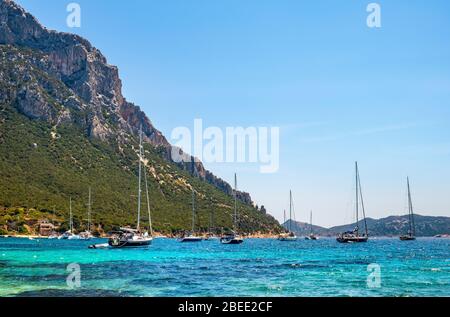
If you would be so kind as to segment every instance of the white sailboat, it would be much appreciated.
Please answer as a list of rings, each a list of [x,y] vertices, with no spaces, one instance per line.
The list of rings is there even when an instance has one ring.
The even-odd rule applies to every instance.
[[[336,240],[341,243],[359,243],[368,241],[368,231],[365,212],[364,203],[362,193],[358,164],[359,163],[355,162],[356,186],[356,227],[353,231],[349,231],[339,234]],[[365,229],[363,234],[360,233],[359,222],[359,201],[361,204]]]
[[[88,221],[87,230],[81,233],[80,234],[80,239],[83,240],[89,240],[93,238],[93,236],[91,232],[91,187],[89,187],[89,191],[88,210]]]
[[[69,227],[70,229],[60,236],[58,239],[69,240],[79,240],[81,236],[74,234],[73,221],[72,204],[72,200],[70,196],[69,201]]]
[[[206,241],[216,240],[220,238],[216,235],[216,234],[214,211],[212,208],[210,212],[209,227],[208,232],[205,238],[203,239]]]
[[[195,235],[195,221],[196,217],[195,208],[195,194],[193,186],[192,188],[192,231],[186,234],[182,237],[179,240],[179,242],[185,243],[190,242],[200,242],[204,239],[202,237],[198,236]]]
[[[237,177],[235,173],[234,186],[234,212],[233,227],[234,227],[232,232],[224,235],[221,237],[220,242],[223,244],[240,244],[244,242],[244,239],[238,234],[237,213]]]
[[[152,228],[150,212],[150,208],[147,181],[145,172],[145,183],[147,194],[147,203],[149,216],[150,234],[147,232],[141,232],[140,224],[141,210],[141,199],[142,167],[143,156],[142,135],[142,127],[141,125],[139,135],[139,173],[138,196],[137,221],[136,229],[126,228],[122,228],[113,234],[108,241],[109,246],[113,248],[141,247],[147,247],[151,245],[153,239],[152,236]]]
[[[297,240],[297,236],[295,234],[292,230],[292,216],[293,212],[292,207],[292,191],[290,191],[290,199],[289,206],[290,204],[289,217],[289,225],[288,232],[286,233],[280,234],[278,238],[279,241],[295,241]]]
[[[403,241],[411,241],[416,240],[415,233],[415,225],[413,208],[410,189],[409,176],[407,179],[408,203],[408,220],[409,228],[407,234],[400,236],[400,240]]]
[[[59,236],[54,230],[51,235],[47,238],[50,240],[58,239],[59,237]],[[56,208],[54,205],[53,210],[53,216],[55,216],[56,212],[55,210]],[[54,223],[52,220],[51,222],[54,227]]]
[[[317,240],[318,238],[313,232],[312,215],[312,210],[310,213],[310,231],[309,235],[304,238],[307,240]]]

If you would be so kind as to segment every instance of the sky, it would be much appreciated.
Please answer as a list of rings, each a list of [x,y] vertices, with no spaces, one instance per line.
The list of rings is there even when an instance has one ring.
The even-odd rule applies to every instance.
[[[276,173],[264,174],[259,172],[259,165],[248,163],[205,163],[205,167],[232,184],[234,172],[238,173],[238,189],[250,192],[255,202],[263,206],[279,220],[283,220],[283,209],[288,208],[289,190],[293,191],[296,220],[307,221],[311,209],[315,224],[325,226],[344,224],[353,220],[354,162],[358,160],[367,216],[377,218],[406,213],[406,176],[410,177],[415,212],[423,215],[450,216],[450,2],[446,0],[413,0],[375,1],[381,6],[381,28],[368,28],[366,6],[373,1],[323,0],[308,1],[294,0],[136,0],[132,1],[78,0],[81,8],[81,28],[68,28],[66,6],[73,1],[51,0],[17,0],[47,28],[78,34],[86,38],[106,56],[110,64],[118,66],[123,85],[124,96],[142,108],[153,122],[169,139],[174,128],[183,126],[193,128],[194,119],[201,118],[205,127],[280,127],[280,168]]]

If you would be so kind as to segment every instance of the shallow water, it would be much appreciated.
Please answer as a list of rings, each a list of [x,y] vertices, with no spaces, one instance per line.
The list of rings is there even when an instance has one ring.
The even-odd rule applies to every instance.
[[[401,242],[397,239],[371,239],[367,244],[339,244],[333,239],[323,239],[316,241],[281,242],[269,239],[248,239],[241,245],[221,245],[218,240],[189,244],[183,244],[171,239],[156,239],[150,249],[88,250],[87,245],[95,243],[104,243],[105,240],[84,241],[9,239],[0,239],[0,296],[304,296],[450,296],[450,239],[421,239],[409,242]],[[81,287],[71,290],[66,281],[69,274],[65,268],[71,263],[79,263],[81,270]],[[369,276],[368,267],[371,263],[381,265],[380,284]],[[367,278],[375,284],[376,288],[368,287]]]

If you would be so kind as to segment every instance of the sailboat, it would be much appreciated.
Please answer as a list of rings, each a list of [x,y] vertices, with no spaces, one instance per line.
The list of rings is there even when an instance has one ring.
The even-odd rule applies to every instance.
[[[286,224],[286,211],[284,208],[283,213],[283,226],[287,225]],[[280,234],[279,235],[277,239],[279,240],[283,237],[287,235],[287,233],[285,232]],[[285,230],[287,229],[285,228],[284,228]]]
[[[88,210],[88,221],[87,230],[81,233],[80,234],[80,239],[83,240],[89,240],[93,238],[93,236],[91,232],[91,189],[89,186],[89,191]]]
[[[410,187],[409,176],[407,179],[408,203],[408,216],[409,228],[407,234],[405,235],[400,236],[400,240],[403,241],[411,241],[416,239],[415,234],[415,226],[413,208],[411,196]]]
[[[224,235],[221,237],[220,242],[223,244],[240,244],[244,242],[243,238],[238,235],[237,212],[237,177],[235,173],[234,182],[234,212],[233,227],[234,227],[232,232]]]
[[[72,200],[70,196],[69,201],[69,227],[70,229],[60,236],[58,239],[69,240],[79,240],[80,238],[80,236],[73,233],[74,232],[73,225],[73,221],[72,204]]]
[[[203,240],[202,237],[196,236],[195,233],[195,194],[193,186],[192,188],[192,231],[189,233],[180,238],[179,241],[183,243],[192,242],[200,242]]]
[[[290,191],[290,201],[289,206],[290,204],[289,217],[289,224],[288,233],[284,233],[279,235],[278,240],[281,241],[295,241],[297,240],[297,236],[295,234],[292,230],[292,191]]]
[[[353,243],[368,242],[368,231],[365,213],[364,203],[363,198],[361,186],[360,179],[359,171],[357,162],[355,162],[356,186],[356,227],[353,231],[349,231],[339,234],[336,240],[341,243]],[[365,230],[362,234],[360,233],[359,222],[359,202],[361,202]]]
[[[137,220],[137,224],[136,229],[128,228],[122,228],[113,234],[108,241],[108,245],[113,248],[141,247],[148,247],[152,242],[152,227],[150,213],[150,206],[149,201],[148,188],[146,176],[146,172],[144,173],[145,177],[145,183],[147,195],[147,202],[149,217],[150,234],[147,232],[141,232],[140,224],[141,212],[141,196],[142,192],[141,188],[142,180],[142,164],[143,158],[142,133],[142,127],[141,125],[139,135],[139,172],[138,197]]]
[[[59,237],[59,236],[54,230],[48,238],[50,240],[58,239]],[[54,205],[53,210],[53,216],[55,216],[56,212],[55,210],[56,208]],[[51,222],[54,227],[54,224],[52,220]]]
[[[316,240],[318,239],[316,235],[315,236],[313,232],[312,217],[312,210],[310,213],[310,234],[304,238],[307,240]]]
[[[211,210],[210,215],[210,223],[208,232],[206,237],[205,240],[217,240],[218,238],[215,234],[216,230],[215,229],[215,221],[214,212],[215,211]]]

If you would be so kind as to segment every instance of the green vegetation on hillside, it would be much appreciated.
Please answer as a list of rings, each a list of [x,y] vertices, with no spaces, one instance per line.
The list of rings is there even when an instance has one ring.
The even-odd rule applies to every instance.
[[[92,187],[93,199],[93,218],[96,227],[101,226],[106,232],[115,226],[132,225],[136,223],[137,165],[137,156],[133,148],[137,148],[136,142],[122,149],[122,155],[116,146],[89,138],[84,131],[72,124],[53,127],[41,120],[33,120],[21,114],[11,105],[1,104],[0,109],[0,206],[6,207],[0,211],[0,228],[7,229],[6,211],[14,207],[22,207],[26,212],[32,208],[36,209],[30,216],[37,218],[48,218],[51,211],[55,208],[57,220],[62,221],[62,228],[67,227],[69,207],[69,197],[72,197],[75,222],[82,230],[87,218],[88,186]],[[158,232],[168,233],[189,229],[191,225],[191,190],[189,184],[193,185],[197,194],[198,225],[203,231],[208,229],[211,210],[215,215],[216,227],[231,228],[233,200],[215,187],[192,176],[164,160],[153,147],[146,145],[145,149],[148,162],[147,171],[154,228]],[[239,203],[240,227],[244,232],[278,232],[279,226],[275,220],[261,213],[255,208]],[[142,220],[146,224],[146,204],[144,198],[142,206],[143,213]],[[17,233],[24,232],[19,222]]]

